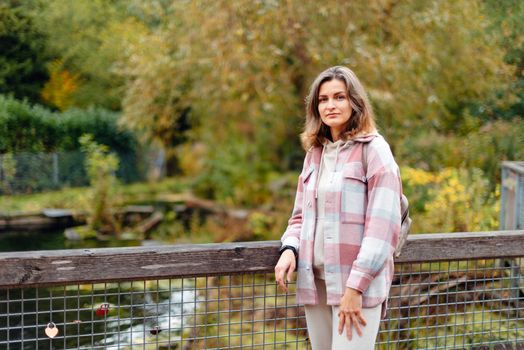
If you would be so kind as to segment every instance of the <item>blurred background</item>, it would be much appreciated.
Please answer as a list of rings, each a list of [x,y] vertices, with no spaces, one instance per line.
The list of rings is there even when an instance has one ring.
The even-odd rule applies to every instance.
[[[411,0],[298,1],[246,0],[209,1],[125,0],[4,0],[0,5],[0,250],[50,249],[68,247],[137,245],[149,240],[160,242],[215,242],[278,239],[285,228],[293,203],[296,183],[304,155],[298,137],[304,122],[304,99],[315,76],[330,65],[346,65],[356,72],[369,93],[380,131],[389,142],[401,169],[405,193],[410,200],[414,233],[497,230],[499,226],[500,168],[502,160],[524,160],[524,2],[517,0]]]

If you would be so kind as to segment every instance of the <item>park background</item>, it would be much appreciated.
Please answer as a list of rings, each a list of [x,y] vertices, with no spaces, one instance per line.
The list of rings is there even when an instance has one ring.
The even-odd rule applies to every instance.
[[[394,0],[338,1],[272,1],[230,0],[226,1],[50,0],[10,0],[0,3],[0,213],[33,212],[48,208],[68,209],[88,216],[85,237],[115,236],[117,246],[148,238],[171,243],[240,241],[278,239],[285,228],[292,207],[297,179],[304,154],[298,137],[304,122],[304,100],[313,77],[329,66],[341,64],[354,70],[368,91],[380,132],[388,141],[401,168],[404,190],[411,203],[412,233],[498,230],[499,226],[500,165],[503,160],[524,160],[524,2],[517,0],[398,1]],[[146,237],[121,221],[116,213],[123,207],[150,204],[162,212],[162,220]],[[181,218],[174,206],[184,204],[187,197],[216,215],[205,215],[195,210]],[[25,238],[22,246],[4,240],[2,251],[33,247]],[[36,248],[78,247],[59,240]],[[28,237],[19,232],[6,237]],[[35,240],[45,242],[45,233]]]

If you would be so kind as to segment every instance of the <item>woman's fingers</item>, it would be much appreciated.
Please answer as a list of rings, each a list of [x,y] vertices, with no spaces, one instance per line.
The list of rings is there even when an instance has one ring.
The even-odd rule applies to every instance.
[[[362,336],[362,332],[360,323],[358,321],[358,316],[355,315],[357,314],[352,314],[351,317],[350,317],[358,335],[359,336],[361,337]],[[351,336],[348,336],[349,340],[351,340]]]
[[[338,316],[339,316],[338,333],[339,335],[342,334],[343,328],[344,330],[345,320],[345,314],[343,312],[339,312]]]
[[[352,329],[351,325],[355,323],[350,313],[339,312],[339,317],[338,334],[342,334],[345,327],[346,331],[346,334],[349,340],[353,339],[352,338]],[[358,332],[358,328],[357,328],[357,334]],[[354,326],[357,327],[357,325]],[[361,335],[361,333],[358,334]]]
[[[274,270],[276,270],[275,275],[276,281],[282,290],[287,293],[288,292],[286,283],[285,283],[284,279],[285,273],[286,271],[283,269],[279,267]]]
[[[367,324],[367,323],[361,312],[358,314],[358,318],[361,325],[362,324],[364,326],[368,325]]]
[[[346,335],[349,340],[353,339],[352,338],[352,326],[354,327],[358,336],[362,336],[363,333],[361,328],[367,324],[365,320],[360,312],[344,312],[340,311],[339,313],[339,317],[338,334],[342,334],[344,327],[346,330]]]
[[[279,282],[279,285],[284,292],[287,293],[288,293],[288,290],[287,285],[284,281],[282,277]]]
[[[287,282],[291,282],[292,280],[292,275],[295,269],[296,262],[292,261],[288,269],[287,274]]]

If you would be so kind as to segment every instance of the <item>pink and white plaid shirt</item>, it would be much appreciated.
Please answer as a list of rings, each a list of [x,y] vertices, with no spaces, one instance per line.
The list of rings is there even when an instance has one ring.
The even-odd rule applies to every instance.
[[[341,149],[336,166],[343,171],[341,188],[334,192],[329,193],[332,205],[326,206],[326,213],[335,219],[329,221],[324,228],[324,268],[328,305],[339,305],[347,286],[363,292],[363,307],[373,307],[386,302],[394,272],[393,252],[397,244],[401,221],[400,202],[402,188],[399,170],[389,146],[382,136],[375,133],[349,141],[352,145]],[[315,195],[322,152],[322,147],[315,147],[306,153],[303,169],[299,177],[294,207],[288,226],[281,240],[283,245],[290,245],[298,250],[297,283],[297,302],[301,304],[318,304],[318,297],[314,281],[313,259],[316,213],[317,205]],[[367,142],[367,174],[362,159],[363,155],[362,148]]]

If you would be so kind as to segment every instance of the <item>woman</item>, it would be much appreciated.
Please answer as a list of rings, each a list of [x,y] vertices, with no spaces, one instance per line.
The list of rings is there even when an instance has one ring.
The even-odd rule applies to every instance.
[[[275,268],[276,282],[287,292],[286,281],[289,282],[297,264],[297,302],[305,305],[307,326],[313,350],[326,349],[373,349],[381,318],[385,315],[386,304],[393,274],[393,254],[398,238],[401,220],[400,208],[401,186],[399,170],[387,143],[376,131],[372,109],[362,85],[354,73],[346,67],[336,66],[323,71],[313,83],[306,101],[306,123],[301,138],[306,154],[302,171],[299,177],[294,209],[282,239],[281,256]]]

